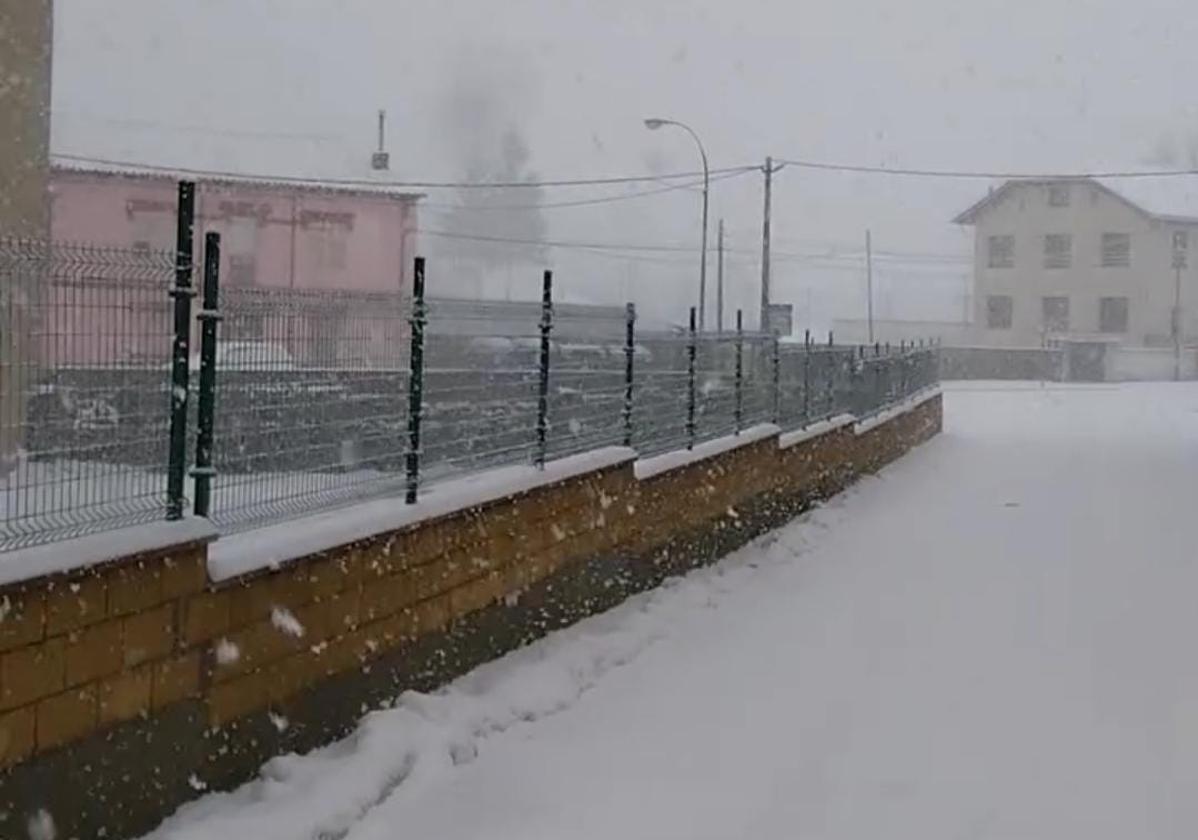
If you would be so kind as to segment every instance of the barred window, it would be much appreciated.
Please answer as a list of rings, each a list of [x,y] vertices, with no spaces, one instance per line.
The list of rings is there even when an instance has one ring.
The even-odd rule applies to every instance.
[[[1011,296],[1001,295],[993,295],[987,297],[987,326],[991,329],[1011,329],[1013,322],[1013,300]]]
[[[1101,266],[1106,267],[1130,267],[1131,238],[1129,233],[1103,233],[1101,243]]]
[[[1051,185],[1049,188],[1048,202],[1051,207],[1066,207],[1070,205],[1071,201],[1071,195],[1070,186],[1066,184],[1061,184],[1057,185]]]
[[[1047,296],[1042,298],[1042,322],[1045,329],[1051,332],[1063,332],[1069,330],[1069,298],[1064,296]]]
[[[1015,237],[1011,235],[989,236],[988,243],[988,268],[1014,268],[1015,244]]]
[[[1047,234],[1044,239],[1044,267],[1050,269],[1058,269],[1069,268],[1072,263],[1072,236],[1068,234]]]
[[[1102,297],[1100,301],[1099,326],[1101,333],[1126,333],[1128,329],[1129,313],[1129,306],[1127,297]]]

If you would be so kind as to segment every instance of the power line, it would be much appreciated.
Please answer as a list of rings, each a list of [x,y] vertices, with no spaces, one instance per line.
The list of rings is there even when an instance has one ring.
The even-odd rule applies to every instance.
[[[303,184],[320,186],[387,187],[410,189],[521,189],[533,188],[594,186],[661,181],[685,178],[691,180],[704,174],[693,171],[655,175],[619,176],[592,178],[540,180],[501,182],[473,181],[406,181],[391,179],[319,178],[292,176],[270,176],[218,170],[160,165],[60,153],[52,156],[56,159],[92,165],[119,167],[130,169],[237,180]],[[711,175],[757,171],[761,167],[753,165],[710,170]]]
[[[692,245],[555,240],[509,237],[420,228],[417,232],[425,235],[459,241],[481,242],[498,245],[570,250],[605,257],[640,262],[679,265],[690,262],[689,256],[696,248]],[[772,255],[780,262],[805,264],[818,268],[857,271],[863,264],[864,255],[855,253],[824,254],[814,253],[776,252]],[[931,259],[890,254],[881,256],[881,261],[897,268],[925,268],[931,270],[955,269],[962,270],[972,264],[966,258],[952,259]],[[725,249],[729,257],[743,264],[756,264],[760,258],[758,251],[747,249]]]
[[[993,171],[947,170],[908,168],[897,168],[852,164],[845,164],[795,159],[778,159],[782,163],[800,168],[829,171],[885,175],[944,178],[1008,180],[1076,180],[1099,179],[1125,179],[1198,175],[1198,169],[1157,170],[1153,171],[1119,171],[1072,173],[1029,173]]]
[[[618,243],[530,239],[465,233],[424,228],[418,228],[417,233],[446,239],[555,248],[571,248],[601,251],[656,252],[692,252],[697,250],[696,246],[637,243]]]
[[[666,186],[654,189],[594,199],[586,199],[570,201],[526,204],[522,205],[475,205],[456,203],[422,202],[421,207],[426,208],[477,211],[505,211],[534,210],[588,206],[632,200],[678,190],[692,189],[703,184],[703,179],[686,183]],[[713,183],[743,176],[750,173],[752,169],[745,169],[725,173],[709,180]]]

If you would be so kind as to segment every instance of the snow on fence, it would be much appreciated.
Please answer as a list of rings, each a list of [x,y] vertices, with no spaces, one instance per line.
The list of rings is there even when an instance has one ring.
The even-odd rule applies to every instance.
[[[439,481],[501,466],[534,463],[612,446],[632,447],[643,457],[683,449],[768,422],[793,431],[846,413],[865,418],[937,382],[937,349],[929,343],[864,348],[809,341],[795,345],[738,330],[719,334],[638,332],[634,308],[556,315],[548,275],[545,302],[491,321],[484,305],[473,310],[395,293],[231,287],[220,292],[219,311],[172,292],[175,254],[0,241],[0,286],[7,290],[0,306],[0,456],[0,551],[156,520],[192,506],[193,484],[206,477],[212,492],[205,514],[226,534],[367,499],[416,494]],[[212,447],[196,449],[201,323],[206,315],[220,314],[213,354]],[[179,346],[171,311],[186,299],[188,362],[172,371],[172,345]],[[183,438],[171,442],[172,417],[186,426]],[[191,468],[184,492],[175,481]]]

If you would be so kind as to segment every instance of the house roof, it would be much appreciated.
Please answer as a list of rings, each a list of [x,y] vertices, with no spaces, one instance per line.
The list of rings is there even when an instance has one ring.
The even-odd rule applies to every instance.
[[[1008,180],[951,220],[956,224],[967,225],[974,224],[978,217],[1016,188],[1029,185],[1050,185],[1066,183],[1082,183],[1096,187],[1149,218],[1169,222],[1198,225],[1198,176],[1149,176],[1134,178],[1106,179],[1084,178],[1038,179],[1020,179]]]
[[[89,164],[85,166],[61,160],[52,160],[53,172],[63,174],[174,182],[181,180],[193,180],[202,185],[230,187],[247,187],[271,190],[298,191],[349,196],[366,196],[404,202],[414,202],[424,198],[425,194],[401,189],[383,182],[325,180],[310,178],[295,178],[242,175],[231,173],[211,174],[166,168],[141,168],[126,166]]]

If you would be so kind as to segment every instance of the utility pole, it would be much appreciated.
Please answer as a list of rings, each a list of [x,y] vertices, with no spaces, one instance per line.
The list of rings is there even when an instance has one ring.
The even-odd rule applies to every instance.
[[[718,254],[717,269],[717,332],[721,335],[724,331],[724,255],[725,227],[723,217],[718,222],[718,233],[717,250]]]
[[[873,296],[872,257],[872,238],[871,231],[867,228],[865,237],[866,248],[867,290],[867,311],[868,333],[868,343],[875,344],[874,329]]]
[[[1186,253],[1181,247],[1181,238],[1176,232],[1174,236],[1173,265],[1175,273],[1175,294],[1172,318],[1172,331],[1174,347],[1174,377],[1176,382],[1181,380],[1181,368],[1182,346],[1183,339],[1182,332],[1181,279],[1183,270],[1186,266]]]
[[[767,157],[765,162],[764,173],[765,178],[762,247],[762,260],[760,328],[763,333],[769,330],[768,316],[771,293],[770,285],[771,279],[770,274],[772,181],[772,175],[774,171],[772,157]]]

